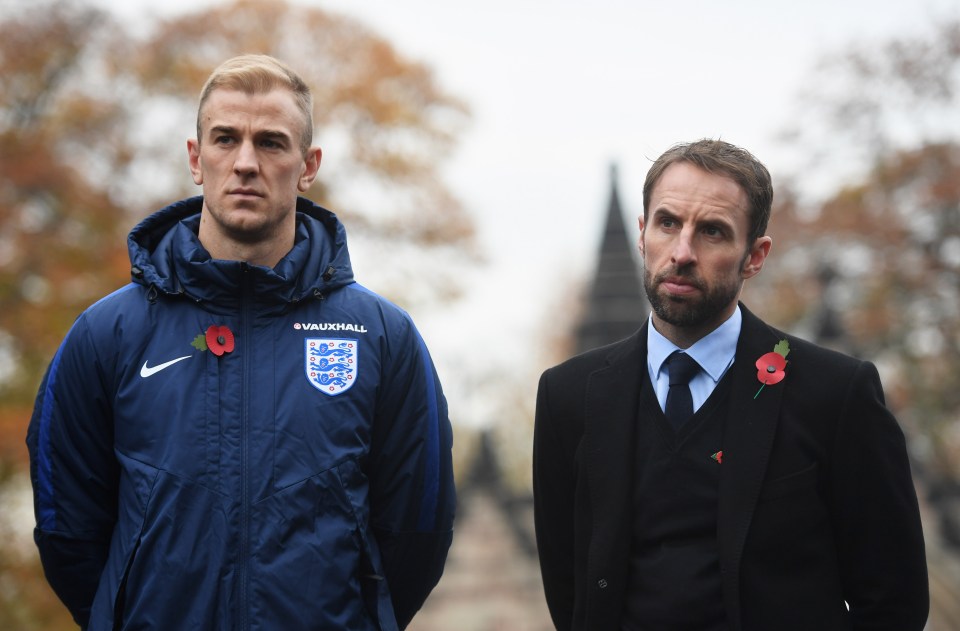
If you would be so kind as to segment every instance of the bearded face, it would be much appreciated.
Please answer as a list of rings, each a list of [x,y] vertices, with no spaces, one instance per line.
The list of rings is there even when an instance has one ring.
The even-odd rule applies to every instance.
[[[759,272],[771,244],[769,237],[761,237],[749,244],[748,200],[740,186],[733,179],[705,171],[689,163],[679,162],[666,168],[651,193],[649,217],[641,220],[640,250],[644,258],[644,286],[653,310],[653,322],[658,331],[682,347],[686,347],[712,331],[733,314],[744,280]]]
[[[737,302],[743,281],[739,273],[727,273],[709,280],[702,278],[693,267],[666,269],[656,274],[646,268],[644,272],[644,289],[655,315],[665,322],[675,327],[697,328],[714,321],[728,313],[729,307]],[[681,294],[669,291],[664,286],[668,283],[676,284],[681,283],[692,289]]]

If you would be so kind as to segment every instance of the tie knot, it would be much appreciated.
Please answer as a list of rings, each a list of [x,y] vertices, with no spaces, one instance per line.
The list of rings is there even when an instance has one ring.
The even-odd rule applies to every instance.
[[[668,364],[669,382],[670,386],[684,386],[688,385],[690,381],[701,369],[700,365],[691,357],[685,353],[678,352],[674,352],[668,360]]]

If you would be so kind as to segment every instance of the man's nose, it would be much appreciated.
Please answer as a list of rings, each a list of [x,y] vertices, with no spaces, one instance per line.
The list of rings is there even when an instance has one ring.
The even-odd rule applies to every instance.
[[[234,169],[237,174],[244,175],[256,174],[259,170],[259,162],[258,157],[252,142],[245,142],[241,143],[237,150],[234,166]]]
[[[696,254],[693,240],[694,236],[692,230],[683,230],[674,242],[672,256],[674,264],[678,267],[684,266],[696,261]]]

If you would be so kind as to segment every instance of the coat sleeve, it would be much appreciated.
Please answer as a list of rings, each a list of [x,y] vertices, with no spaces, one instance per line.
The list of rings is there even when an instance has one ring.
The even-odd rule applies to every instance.
[[[560,435],[560,419],[551,406],[550,374],[548,370],[541,378],[538,389],[535,417],[533,463],[533,477],[536,538],[547,605],[556,628],[562,631],[572,627],[575,597],[574,510],[574,462],[571,447],[566,446]]]
[[[405,628],[440,579],[452,538],[455,507],[455,491],[452,467],[452,430],[448,417],[447,406],[435,368],[425,344],[411,321],[405,315],[388,340],[374,425],[369,466],[371,523],[376,537],[396,619],[400,628]]]
[[[923,537],[915,489],[913,484],[903,433],[894,417],[885,406],[882,388],[876,368],[870,362],[862,362],[853,378],[844,405],[834,451],[832,484],[834,506],[833,510],[844,591],[855,630],[922,631],[929,609],[928,580]]]
[[[85,627],[107,555],[109,542],[116,518],[117,467],[112,452],[113,435],[110,408],[103,386],[96,350],[91,342],[85,319],[82,315],[68,334],[48,368],[39,390],[27,435],[36,522],[35,539],[47,580],[81,627]]]

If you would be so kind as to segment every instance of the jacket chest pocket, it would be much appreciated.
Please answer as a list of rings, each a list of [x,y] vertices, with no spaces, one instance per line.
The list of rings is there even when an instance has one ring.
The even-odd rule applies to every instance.
[[[161,352],[148,350],[145,354],[149,359],[139,361],[139,367],[121,383],[113,401],[114,419],[114,445],[121,452],[140,461],[183,477],[194,479],[208,479],[218,471],[221,415],[217,403],[220,397],[220,388],[216,377],[207,370],[208,353]]]
[[[270,418],[274,428],[272,461],[275,483],[278,488],[283,488],[327,470],[349,458],[361,460],[369,453],[373,415],[371,395],[365,394],[362,383],[334,396],[319,393],[301,377],[279,392]]]
[[[804,554],[803,546],[796,545],[798,541],[808,542],[814,540],[822,543],[824,549],[832,549],[831,532],[826,505],[819,491],[819,465],[815,462],[801,470],[766,482],[762,488],[748,539],[748,545],[758,550],[768,550],[770,555],[787,555]]]

